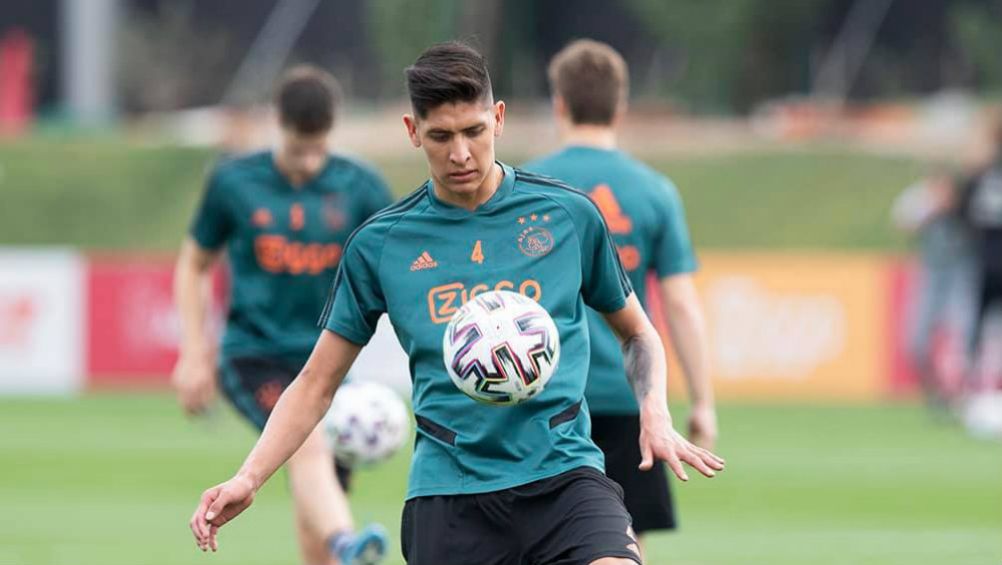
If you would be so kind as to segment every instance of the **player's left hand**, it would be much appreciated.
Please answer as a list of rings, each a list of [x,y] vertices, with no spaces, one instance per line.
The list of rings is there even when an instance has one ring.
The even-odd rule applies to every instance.
[[[643,470],[651,470],[655,458],[665,461],[669,467],[680,480],[687,481],[688,477],[682,465],[683,461],[707,477],[714,477],[717,471],[724,470],[725,460],[707,450],[692,444],[672,428],[669,414],[666,407],[644,406],[641,410],[641,429],[639,441],[642,459],[639,468]]]

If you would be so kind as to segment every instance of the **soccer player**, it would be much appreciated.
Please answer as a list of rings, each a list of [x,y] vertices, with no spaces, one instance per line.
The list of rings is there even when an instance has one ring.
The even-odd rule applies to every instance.
[[[328,140],[339,100],[339,88],[331,74],[309,65],[288,70],[277,89],[275,104],[281,128],[281,145],[275,150],[225,160],[215,167],[180,253],[176,268],[175,297],[180,311],[182,334],[180,355],[172,377],[181,405],[191,415],[205,410],[211,402],[218,382],[236,409],[260,431],[283,390],[290,385],[307,358],[319,333],[314,321],[321,310],[350,232],[390,202],[389,192],[377,174],[353,160],[329,153]],[[288,472],[303,559],[307,565],[373,563],[385,552],[386,536],[378,525],[354,534],[350,511],[321,428],[311,429],[301,439],[302,447],[289,457]],[[208,299],[205,291],[213,266],[225,247],[232,277],[229,311],[219,357],[205,330]],[[339,468],[340,482],[347,486],[348,472]]]
[[[494,143],[503,131],[505,104],[494,100],[485,61],[474,49],[459,43],[445,43],[428,48],[405,73],[413,112],[403,118],[411,143],[424,151],[432,178],[404,200],[374,216],[352,235],[321,321],[325,327],[305,368],[282,396],[257,444],[233,479],[206,490],[189,523],[200,548],[216,550],[218,529],[248,507],[260,486],[294,452],[324,414],[337,387],[385,311],[409,357],[413,384],[413,405],[418,428],[402,522],[403,555],[410,565],[520,564],[524,563],[622,565],[641,562],[619,488],[602,473],[602,454],[589,438],[589,415],[583,398],[589,357],[585,304],[603,312],[623,340],[627,372],[641,407],[639,445],[644,468],[661,458],[683,479],[682,460],[709,477],[724,467],[722,460],[673,432],[665,398],[665,360],[659,337],[644,314],[619,263],[599,211],[585,195],[549,179],[525,173],[495,161]],[[561,337],[561,362],[545,389],[534,398],[513,406],[491,406],[474,401],[454,387],[443,363],[442,340],[445,325],[462,302],[487,289],[508,289],[536,299],[552,315]]]
[[[974,266],[971,237],[959,209],[959,191],[950,175],[945,172],[936,172],[927,178],[909,185],[895,200],[892,209],[892,219],[896,227],[915,236],[918,244],[918,275],[907,318],[908,330],[906,350],[919,376],[919,381],[929,406],[936,411],[948,409],[951,401],[962,391],[956,386],[951,386],[937,368],[935,339],[945,326],[960,330],[962,341],[966,341],[966,323],[957,323],[957,310],[967,315],[969,296],[973,292]]]
[[[552,176],[588,192],[601,211],[641,305],[648,293],[647,275],[656,273],[664,316],[685,374],[692,402],[689,424],[689,441],[711,450],[717,433],[713,391],[707,372],[707,349],[702,311],[691,274],[697,268],[680,198],[673,184],[661,174],[617,149],[617,129],[627,108],[628,70],[625,61],[611,46],[591,40],[575,40],[553,58],[548,71],[555,115],[565,147],[556,153],[526,165],[525,169]],[[626,505],[638,535],[654,530],[674,529],[676,522],[666,473],[660,461],[650,470],[639,469],[640,455],[627,439],[639,433],[638,405],[623,375],[626,369],[617,338],[598,311],[589,309],[588,318],[592,352],[586,394],[592,417],[592,438],[605,454],[606,474],[624,488]]]
[[[1000,385],[996,380],[1000,376],[988,374],[985,356],[987,345],[985,341],[987,323],[993,310],[1002,306],[1002,118],[992,128],[992,152],[990,162],[961,183],[960,213],[971,231],[979,276],[975,298],[974,326],[970,337],[971,365],[970,385],[974,394],[995,389]]]

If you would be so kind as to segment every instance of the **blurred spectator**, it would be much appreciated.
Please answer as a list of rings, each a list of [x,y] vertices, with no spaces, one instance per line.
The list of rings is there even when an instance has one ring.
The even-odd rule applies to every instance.
[[[943,345],[953,344],[963,344],[969,325],[963,322],[970,309],[965,298],[970,295],[971,269],[971,245],[968,230],[958,210],[959,195],[955,184],[947,173],[941,171],[906,188],[895,201],[892,210],[892,219],[897,228],[915,235],[919,250],[919,268],[917,287],[909,312],[908,355],[919,376],[923,391],[932,406],[943,407],[958,392],[957,379],[951,379],[942,362]],[[964,351],[961,345],[952,351]]]
[[[990,387],[999,376],[990,370],[990,358],[998,353],[1002,344],[991,343],[991,333],[985,330],[994,314],[1002,308],[1002,118],[996,123],[993,138],[994,149],[992,158],[987,165],[961,183],[961,196],[959,209],[972,234],[978,270],[978,283],[974,295],[976,302],[974,329],[969,342],[973,361],[971,373],[975,390]]]

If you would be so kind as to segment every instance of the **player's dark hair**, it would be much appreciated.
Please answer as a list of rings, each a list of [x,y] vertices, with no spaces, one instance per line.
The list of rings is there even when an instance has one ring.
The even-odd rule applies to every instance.
[[[312,65],[302,65],[291,68],[284,73],[277,87],[274,99],[277,109],[281,126],[302,134],[311,135],[327,132],[333,127],[337,110],[341,100],[341,90],[335,78],[325,70]]]
[[[609,45],[591,40],[584,39],[572,42],[554,56],[547,70],[552,92],[562,98],[567,106],[571,121],[576,124],[610,125],[620,104],[626,100],[628,93],[628,68],[621,55]]]
[[[426,117],[428,112],[446,103],[485,101],[493,101],[492,86],[485,59],[481,54],[471,47],[458,41],[436,44],[424,51],[413,64],[405,69],[406,85],[415,115],[420,118]]]

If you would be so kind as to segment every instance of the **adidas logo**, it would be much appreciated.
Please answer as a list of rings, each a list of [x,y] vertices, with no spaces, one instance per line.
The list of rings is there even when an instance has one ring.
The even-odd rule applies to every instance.
[[[427,251],[424,251],[416,260],[411,263],[410,272],[427,269],[436,268],[438,264]]]

